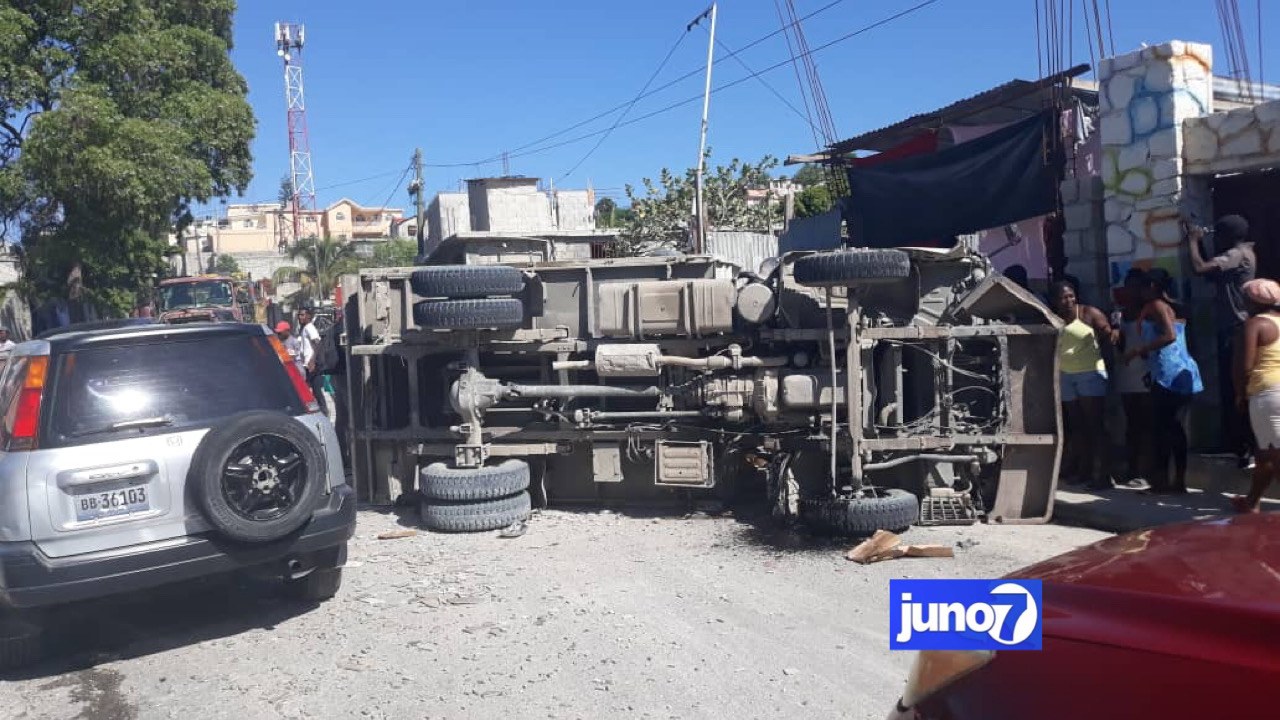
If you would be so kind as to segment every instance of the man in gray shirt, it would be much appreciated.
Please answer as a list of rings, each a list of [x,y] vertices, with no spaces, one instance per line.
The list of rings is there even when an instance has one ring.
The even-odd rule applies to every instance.
[[[1203,257],[1201,243],[1205,233],[1200,227],[1189,226],[1186,233],[1192,267],[1196,273],[1215,283],[1217,291],[1215,314],[1216,322],[1220,400],[1226,449],[1239,457],[1241,467],[1252,467],[1253,438],[1247,420],[1235,406],[1234,384],[1235,380],[1236,344],[1241,329],[1249,316],[1242,286],[1256,277],[1257,259],[1253,242],[1249,240],[1249,223],[1240,215],[1227,215],[1216,220],[1211,237],[1216,255],[1208,260]]]

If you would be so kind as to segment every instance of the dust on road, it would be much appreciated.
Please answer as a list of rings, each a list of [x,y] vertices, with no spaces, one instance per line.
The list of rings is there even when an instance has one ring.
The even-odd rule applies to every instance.
[[[569,718],[610,716],[660,718],[785,717],[882,718],[897,697],[911,656],[888,651],[888,579],[900,577],[992,577],[1106,536],[1098,531],[1058,526],[915,528],[905,537],[911,542],[956,545],[955,559],[904,559],[863,567],[842,559],[849,543],[818,540],[731,516],[672,517],[592,511],[546,511],[534,517],[523,537],[424,534],[385,541],[375,537],[414,521],[374,511],[362,511],[342,590],[337,598],[316,608],[280,600],[264,583],[219,581],[181,585],[86,605],[61,628],[67,644],[56,658],[0,683],[0,704],[11,718],[148,719],[156,718]]]

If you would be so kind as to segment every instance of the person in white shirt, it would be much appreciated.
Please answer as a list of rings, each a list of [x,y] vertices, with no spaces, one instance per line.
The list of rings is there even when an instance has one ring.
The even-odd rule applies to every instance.
[[[314,324],[314,312],[309,308],[298,309],[297,316],[300,337],[309,348],[308,359],[305,376],[322,411],[327,415],[329,411],[328,403],[324,387],[323,377],[315,372],[314,358],[321,342],[321,336]]]
[[[301,374],[305,377],[307,366],[311,364],[313,357],[312,346],[301,337],[292,333],[291,325],[287,322],[281,321],[275,327],[275,332]]]
[[[10,339],[8,330],[4,328],[0,328],[0,363],[6,362],[12,350],[16,347],[16,343]]]

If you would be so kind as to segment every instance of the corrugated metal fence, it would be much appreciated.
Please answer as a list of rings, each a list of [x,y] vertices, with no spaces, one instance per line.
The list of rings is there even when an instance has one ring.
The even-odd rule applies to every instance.
[[[757,271],[764,260],[778,255],[778,238],[770,234],[742,231],[713,231],[708,233],[706,250],[708,254],[735,265],[744,270]]]

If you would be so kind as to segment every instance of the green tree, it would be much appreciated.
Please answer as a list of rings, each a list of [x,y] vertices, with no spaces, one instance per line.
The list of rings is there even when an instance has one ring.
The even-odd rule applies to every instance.
[[[617,254],[633,254],[657,247],[670,247],[684,245],[690,231],[696,187],[696,169],[689,169],[679,176],[664,167],[655,181],[648,178],[642,179],[642,194],[630,185],[625,186],[632,216],[626,223]],[[742,230],[767,230],[782,216],[779,204],[748,204],[748,189],[767,187],[770,180],[770,170],[777,166],[777,160],[769,155],[757,162],[747,163],[735,158],[726,166],[718,166],[705,172],[704,195],[710,228]]]
[[[235,0],[11,0],[0,7],[0,215],[6,236],[22,240],[27,278],[24,290],[30,300],[63,297],[85,300],[107,314],[125,314],[164,266],[167,236],[175,227],[179,232],[192,222],[191,205],[244,190],[251,176],[250,142],[256,126],[243,79],[229,60]]]
[[[829,188],[824,184],[819,185],[807,186],[801,191],[795,195],[795,217],[809,217],[825,213],[832,209],[834,204]]]
[[[617,207],[616,202],[610,198],[606,197],[596,202],[595,209],[595,218],[597,227],[605,227],[603,228],[615,227],[615,218]]]
[[[281,267],[274,274],[274,280],[278,283],[296,281],[302,285],[300,293],[302,298],[320,301],[330,297],[340,277],[358,269],[358,260],[350,243],[325,238],[308,237],[300,240],[287,251],[292,260],[299,261],[300,265]]]
[[[233,275],[242,271],[235,257],[227,254],[218,254],[215,259],[210,263],[210,272],[226,275]]]
[[[807,187],[820,185],[827,183],[827,171],[819,165],[810,164],[806,164],[797,171],[791,179],[795,183]]]
[[[287,174],[281,177],[279,186],[277,199],[281,207],[285,209],[289,208],[292,202],[293,194],[293,186],[291,177]]]
[[[389,239],[374,246],[372,256],[368,258],[359,258],[359,267],[372,267],[376,268],[391,267],[408,267],[413,265],[417,252],[417,244],[415,240],[399,239]]]
[[[834,207],[834,198],[829,181],[828,171],[820,166],[810,164],[802,167],[794,176],[792,181],[805,188],[795,196],[795,216],[800,217],[809,217],[827,212]]]

